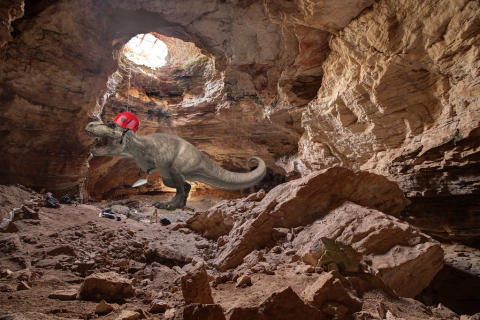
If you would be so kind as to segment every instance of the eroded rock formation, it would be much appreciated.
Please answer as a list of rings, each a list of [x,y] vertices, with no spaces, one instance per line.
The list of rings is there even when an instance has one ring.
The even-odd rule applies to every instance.
[[[93,159],[87,168],[88,151],[91,143],[83,132],[86,123],[99,116],[106,120],[125,109],[136,111],[144,124],[141,134],[163,131],[177,134],[191,142],[225,168],[240,171],[252,153],[265,159],[270,169],[266,190],[288,179],[300,178],[308,173],[337,166],[380,174],[397,183],[412,203],[396,215],[443,241],[458,241],[477,246],[480,221],[478,217],[480,124],[479,77],[479,29],[480,3],[466,0],[383,1],[353,0],[339,4],[334,1],[298,1],[294,3],[272,0],[243,2],[205,1],[116,1],[64,0],[35,2],[7,1],[1,11],[0,44],[5,55],[0,86],[0,139],[0,183],[19,183],[60,193],[90,191],[95,198],[109,197],[116,192],[123,194],[138,191],[128,188],[135,180],[135,163],[114,159]],[[135,66],[126,66],[121,53],[122,46],[133,36],[151,31],[170,46],[170,66],[155,72]],[[221,228],[209,231],[213,238],[235,229],[242,233],[228,216]],[[253,203],[279,204],[267,198],[244,201],[243,213],[255,210]],[[163,185],[152,183],[139,192],[165,191]],[[287,226],[268,216],[272,228]],[[19,241],[14,237],[7,241],[14,246]]]

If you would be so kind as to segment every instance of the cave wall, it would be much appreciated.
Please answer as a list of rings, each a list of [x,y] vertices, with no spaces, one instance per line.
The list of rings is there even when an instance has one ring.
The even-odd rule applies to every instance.
[[[104,91],[109,75],[115,71],[116,63],[111,57],[111,39],[103,21],[90,1],[42,1],[40,2],[27,2],[24,17],[13,21],[12,40],[8,44],[0,89],[0,117],[5,120],[0,123],[0,134],[2,142],[0,146],[0,169],[1,183],[6,184],[18,183],[54,191],[78,190],[86,175],[87,141],[84,132],[85,125],[94,119],[95,110],[101,108],[98,102]],[[2,41],[9,40],[2,35]]]
[[[300,152],[305,164],[316,170],[335,165],[370,171],[384,175],[398,184],[414,202],[405,214],[413,224],[426,229],[434,229],[445,238],[458,239],[459,234],[467,235],[462,219],[468,221],[470,230],[478,230],[480,215],[473,214],[474,203],[467,198],[480,193],[480,136],[480,50],[480,5],[478,1],[409,1],[401,2],[384,0],[376,3],[341,31],[330,43],[331,53],[324,65],[324,75],[322,88],[303,114],[302,122],[305,132],[300,142]],[[431,216],[450,216],[451,217],[423,223]],[[448,213],[442,214],[439,210],[442,203],[446,205]],[[455,211],[451,206],[453,198],[457,200]],[[454,212],[458,217],[450,219]],[[466,195],[464,202],[461,195]]]

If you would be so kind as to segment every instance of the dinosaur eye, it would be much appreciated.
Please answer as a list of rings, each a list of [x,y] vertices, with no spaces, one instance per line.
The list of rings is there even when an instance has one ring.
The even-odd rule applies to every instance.
[[[122,118],[121,121],[122,123],[126,121],[126,118]]]

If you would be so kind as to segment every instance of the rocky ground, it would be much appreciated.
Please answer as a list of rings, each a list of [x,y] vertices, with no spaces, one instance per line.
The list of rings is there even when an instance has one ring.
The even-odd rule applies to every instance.
[[[173,212],[158,210],[159,218],[168,218],[172,223],[167,225],[151,222],[153,198],[124,199],[123,205],[117,202],[88,205],[63,205],[57,209],[44,207],[44,197],[21,187],[4,187],[2,197],[4,208],[14,209],[22,201],[24,207],[16,210],[12,220],[4,218],[0,224],[0,319],[142,319],[457,319],[479,319],[478,298],[475,294],[480,267],[478,250],[458,245],[441,245],[435,240],[396,218],[408,202],[396,185],[377,175],[333,168],[280,185],[266,194],[262,191],[241,199],[221,201],[215,204],[215,199],[192,199],[184,210]],[[451,276],[452,272],[470,273],[470,278],[463,278],[463,295],[454,304],[446,292],[458,291],[458,275]],[[98,216],[108,207],[117,211],[121,221]]]

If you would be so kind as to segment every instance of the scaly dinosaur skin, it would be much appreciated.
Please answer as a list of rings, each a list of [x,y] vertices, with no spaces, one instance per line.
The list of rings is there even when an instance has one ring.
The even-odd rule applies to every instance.
[[[266,165],[262,159],[253,157],[248,160],[247,167],[252,160],[258,161],[259,165],[255,170],[247,173],[233,173],[218,166],[191,144],[177,136],[161,133],[157,133],[146,136],[142,136],[135,134],[129,129],[121,139],[125,129],[110,121],[106,125],[101,122],[91,122],[86,126],[85,131],[89,136],[100,138],[107,141],[108,145],[98,149],[90,149],[91,154],[95,156],[105,156],[133,158],[142,170],[151,173],[157,171],[162,176],[163,182],[167,187],[176,188],[176,194],[173,199],[167,202],[157,202],[152,205],[160,209],[174,210],[185,206],[191,187],[186,181],[198,181],[217,188],[227,190],[238,190],[248,188],[260,182],[266,173]]]

